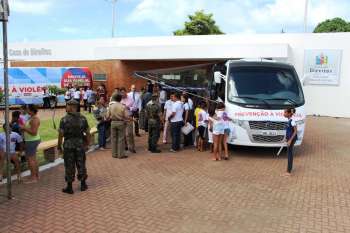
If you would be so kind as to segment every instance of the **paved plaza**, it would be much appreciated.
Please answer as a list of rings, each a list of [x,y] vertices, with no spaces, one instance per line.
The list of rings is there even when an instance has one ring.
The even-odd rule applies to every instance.
[[[94,152],[87,157],[89,191],[81,193],[78,189],[78,182],[74,184],[75,194],[71,196],[61,192],[64,182],[64,169],[62,165],[41,173],[41,181],[37,184],[14,184],[15,199],[10,201],[0,196],[0,232],[95,232],[156,233],[160,232],[193,233],[286,232],[350,232],[350,149],[349,144],[350,120],[342,119],[310,117],[307,121],[307,127],[304,144],[296,151],[294,175],[289,178],[279,176],[285,171],[287,164],[285,153],[278,159],[275,155],[278,149],[267,149],[236,147],[232,148],[230,161],[212,162],[208,152],[200,153],[190,149],[177,154],[165,153],[153,155],[146,151],[146,136],[137,139],[137,154],[132,154],[127,160],[112,159],[110,150]],[[5,194],[5,186],[0,186],[0,193]],[[169,151],[163,146],[163,151]]]

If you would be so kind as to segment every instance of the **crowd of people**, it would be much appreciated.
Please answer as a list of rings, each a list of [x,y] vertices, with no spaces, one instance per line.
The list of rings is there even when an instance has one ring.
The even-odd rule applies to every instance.
[[[107,107],[104,100],[102,104],[103,121],[111,124],[111,134],[112,156],[118,158],[127,158],[126,149],[135,154],[135,148],[134,135],[140,136],[139,131],[141,129],[148,133],[148,150],[153,153],[162,153],[158,145],[159,139],[164,144],[171,144],[170,152],[176,153],[183,149],[192,147],[203,153],[209,147],[214,161],[229,160],[228,142],[232,129],[230,122],[232,121],[225,109],[225,104],[219,99],[213,102],[207,98],[192,96],[185,92],[174,91],[169,93],[160,85],[149,83],[138,92],[133,84],[129,92],[124,88],[116,88]],[[286,109],[284,114],[288,120],[287,135],[286,135],[288,150],[288,167],[286,175],[290,174],[293,161],[293,147],[297,137],[297,132],[295,123],[292,118],[295,109]],[[102,127],[100,135],[105,135],[105,128]],[[105,143],[99,146],[104,148]]]
[[[39,181],[39,173],[37,159],[36,157],[37,153],[37,149],[41,141],[39,131],[40,123],[40,119],[37,115],[38,110],[35,105],[26,105],[22,107],[21,111],[12,111],[12,118],[10,124],[10,141],[9,154],[10,160],[14,165],[17,176],[17,179],[20,183],[21,177],[20,162],[27,162],[29,169],[31,173],[30,179],[25,182],[30,183]],[[0,182],[2,181],[3,175],[3,167],[5,158],[6,144],[6,138],[5,133],[0,133]],[[3,128],[5,132],[6,126],[4,123]]]
[[[170,152],[176,153],[182,149],[196,146],[199,151],[204,151],[208,143],[212,149],[214,160],[229,159],[227,145],[227,141],[230,131],[229,123],[230,119],[225,111],[225,107],[223,103],[212,102],[207,99],[198,98],[191,96],[184,92],[168,92],[159,85],[148,82],[146,87],[142,88],[139,93],[134,85],[132,85],[129,92],[124,88],[116,88],[107,107],[104,99],[97,104],[98,111],[97,118],[101,127],[98,127],[100,136],[106,135],[106,129],[110,124],[111,132],[111,137],[112,153],[113,157],[122,158],[126,158],[125,149],[135,154],[135,147],[134,136],[140,136],[139,130],[141,129],[148,133],[148,150],[153,153],[160,153],[158,142],[162,134],[162,140],[163,144],[171,144]],[[99,139],[101,149],[105,148],[105,139]],[[225,154],[221,155],[223,150]]]
[[[78,112],[80,112],[80,108],[81,104],[82,104],[85,111],[89,111],[90,114],[92,110],[92,106],[95,105],[97,100],[101,98],[105,98],[106,96],[106,89],[104,85],[99,86],[96,91],[94,90],[90,87],[84,86],[86,87],[81,87],[77,86],[73,87],[73,85],[69,85],[66,89],[66,91],[64,97],[66,102],[67,102],[72,99],[76,100],[79,103],[78,108]]]
[[[229,160],[228,146],[227,141],[231,133],[230,121],[232,121],[225,109],[225,104],[221,101],[212,101],[207,98],[192,96],[185,92],[168,92],[159,85],[148,82],[146,86],[138,92],[135,85],[131,86],[128,92],[126,88],[116,88],[108,100],[105,87],[101,86],[95,91],[90,88],[78,88],[68,87],[65,95],[67,115],[61,119],[59,130],[58,150],[63,152],[65,164],[67,186],[62,192],[73,194],[72,183],[77,169],[78,178],[81,182],[81,190],[85,191],[87,187],[85,181],[87,177],[85,162],[85,153],[89,144],[89,126],[85,117],[79,113],[81,104],[85,110],[93,113],[97,121],[98,139],[98,145],[101,150],[107,149],[107,141],[111,142],[112,157],[123,159],[128,157],[126,150],[130,153],[136,153],[135,146],[135,137],[141,137],[140,130],[144,130],[148,135],[148,150],[152,153],[161,153],[158,143],[170,144],[170,152],[177,153],[183,149],[194,148],[203,153],[209,147],[214,161]],[[37,148],[41,141],[39,133],[40,120],[37,114],[38,110],[35,105],[26,105],[19,111],[13,111],[10,126],[10,159],[14,166],[19,180],[21,182],[20,161],[27,162],[31,173],[29,182],[37,182],[39,178],[38,165],[36,158]],[[286,175],[290,175],[293,162],[293,147],[297,137],[296,125],[292,118],[295,109],[286,109],[284,114],[288,121],[286,137],[288,146],[288,167]],[[6,144],[5,133],[0,133],[0,183],[3,176],[2,172],[5,158]]]

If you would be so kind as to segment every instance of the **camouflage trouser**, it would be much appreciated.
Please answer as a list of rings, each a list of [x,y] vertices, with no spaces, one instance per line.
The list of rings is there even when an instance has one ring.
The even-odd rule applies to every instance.
[[[85,150],[82,148],[76,148],[72,149],[64,148],[64,152],[63,159],[64,157],[65,174],[65,178],[66,182],[73,182],[75,178],[75,172],[76,168],[77,170],[78,175],[77,176],[78,180],[86,180],[87,178],[86,159]]]
[[[151,152],[152,151],[157,149],[157,143],[160,137],[160,122],[157,120],[150,119],[148,122],[148,135],[149,133],[148,142],[148,148]]]
[[[134,134],[134,129],[133,131],[134,127],[133,122],[127,122],[126,126],[126,130],[125,132],[126,136],[127,144],[129,151],[131,151],[135,149]]]
[[[139,123],[140,129],[143,129],[144,131],[145,127],[145,121],[144,123],[145,119],[145,111],[144,109],[140,111]]]

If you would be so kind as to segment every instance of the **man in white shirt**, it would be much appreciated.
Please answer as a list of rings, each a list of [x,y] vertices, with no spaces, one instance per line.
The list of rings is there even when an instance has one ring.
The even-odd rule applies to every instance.
[[[172,103],[173,103],[172,99],[174,99],[173,94],[169,97],[171,98],[165,102],[164,109],[165,114],[164,115],[165,117],[164,122],[163,139],[163,143],[166,144],[167,142],[168,135],[170,124],[169,120],[168,120],[172,113]]]
[[[122,97],[121,104],[125,106],[128,117],[132,117],[132,110],[134,105],[133,98],[128,96],[128,95],[125,88],[121,88],[120,90]],[[136,153],[135,148],[134,140],[133,125],[133,121],[129,121],[131,122],[127,122],[126,131],[127,146],[129,151],[133,153]]]
[[[160,86],[161,92],[160,90],[159,98],[159,102],[161,106],[162,113],[164,113],[164,107],[167,100],[167,94],[165,90],[164,90],[162,86]]]
[[[83,97],[84,107],[84,111],[87,111],[88,109],[88,100],[87,102],[88,98],[89,92],[88,93],[89,90],[87,86],[85,86],[83,92],[82,91]]]
[[[131,88],[131,92],[128,93],[128,97],[132,99],[133,99],[133,105],[131,109],[133,120],[134,118],[134,127],[135,135],[138,137],[140,137],[139,130],[139,123],[138,125],[139,119],[139,113],[141,104],[141,100],[140,95],[136,90],[136,89],[135,85],[132,85]]]
[[[67,87],[65,94],[65,100],[66,102],[70,100],[71,98],[71,92]]]
[[[170,120],[171,124],[172,145],[170,152],[176,152],[180,150],[181,136],[181,129],[183,125],[183,111],[184,111],[182,102],[180,100],[180,95],[181,94],[177,93],[173,95],[172,112],[168,120]]]
[[[77,112],[80,112],[80,104],[81,92],[79,88],[76,88],[75,92],[74,93],[74,98],[79,104],[77,107]]]

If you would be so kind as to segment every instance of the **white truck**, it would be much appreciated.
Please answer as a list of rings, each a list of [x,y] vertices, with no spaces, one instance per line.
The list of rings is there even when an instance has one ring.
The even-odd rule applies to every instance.
[[[296,145],[301,145],[303,138],[305,127],[305,120],[306,116],[305,109],[305,101],[301,83],[293,66],[285,63],[264,60],[260,61],[254,61],[238,60],[236,61],[228,61],[226,64],[226,73],[223,74],[219,71],[214,72],[214,83],[218,86],[224,88],[225,101],[226,109],[229,115],[233,120],[231,124],[231,132],[228,143],[235,145],[266,147],[282,147],[285,143],[285,131],[287,120],[283,115],[284,109],[292,107],[296,109],[294,117],[297,124],[298,132],[298,138]]]

